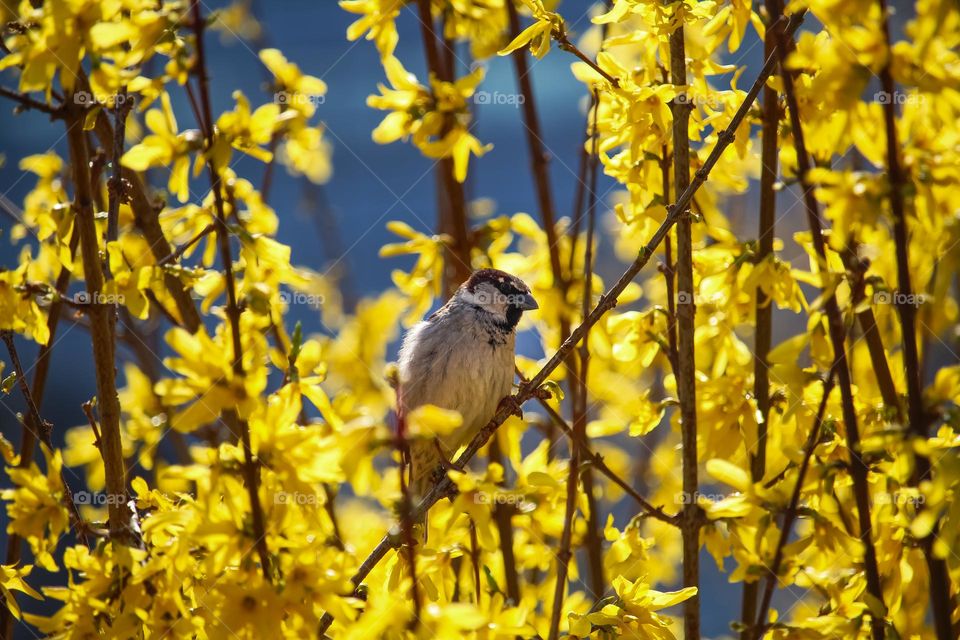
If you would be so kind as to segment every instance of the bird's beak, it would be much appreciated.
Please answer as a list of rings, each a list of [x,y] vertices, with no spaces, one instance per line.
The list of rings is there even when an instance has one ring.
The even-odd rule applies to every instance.
[[[539,309],[539,305],[538,304],[531,294],[527,293],[523,298],[519,308],[524,311]]]

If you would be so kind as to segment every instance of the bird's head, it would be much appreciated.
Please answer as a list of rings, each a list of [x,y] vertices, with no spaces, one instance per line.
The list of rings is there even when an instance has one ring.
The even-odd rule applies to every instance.
[[[454,297],[461,302],[468,304],[492,315],[494,321],[512,330],[518,323],[523,311],[539,308],[527,285],[517,277],[496,269],[482,269],[473,273],[469,279],[459,288]]]

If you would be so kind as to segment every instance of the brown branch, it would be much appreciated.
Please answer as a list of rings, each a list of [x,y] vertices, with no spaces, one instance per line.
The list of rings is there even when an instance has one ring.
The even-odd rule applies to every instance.
[[[241,310],[238,303],[229,232],[226,222],[225,209],[220,175],[209,155],[206,164],[216,208],[217,237],[220,256],[224,269],[227,298],[226,314],[230,325],[233,351],[232,370],[237,379],[244,379],[245,373],[242,358],[243,351],[240,322]],[[244,475],[251,507],[254,542],[261,564],[263,575],[269,582],[272,578],[273,567],[266,542],[266,528],[263,510],[259,497],[259,480],[257,466],[252,449],[249,426],[233,409],[224,412],[224,420],[238,431],[244,454]],[[203,123],[213,123],[209,91],[204,42],[204,29],[199,0],[191,0],[191,7],[195,37],[196,63],[193,71],[198,80],[201,111],[197,115],[198,122],[205,130],[205,145],[207,152],[214,147],[214,135],[211,127],[203,127]]]
[[[598,150],[599,142],[598,120],[599,102],[598,90],[594,88],[592,95],[593,134],[592,138],[591,169],[589,176],[589,202],[587,212],[587,233],[585,241],[584,278],[581,312],[583,318],[588,315],[592,301],[593,265],[593,249],[596,223]],[[581,475],[588,506],[586,534],[585,538],[590,576],[591,591],[599,597],[606,590],[603,569],[601,526],[596,496],[594,492],[594,476],[591,468],[587,467],[582,470]],[[573,427],[573,432],[579,436],[578,442],[589,444],[589,438],[586,433],[588,392],[587,383],[589,367],[588,331],[580,344],[579,360],[581,369],[577,378]],[[584,450],[582,445],[577,445],[580,449],[581,463],[583,460]]]
[[[113,173],[108,182],[109,201],[108,206],[107,242],[117,241],[119,233],[119,209],[121,202],[126,199],[121,163],[124,148],[127,117],[133,106],[133,96],[127,93],[125,85],[115,97],[114,114],[114,121],[115,133],[113,142],[112,157]]]
[[[158,211],[148,195],[146,186],[138,173],[122,166],[122,175],[126,191],[130,198],[130,206],[134,215],[134,223],[144,236],[157,263],[161,265],[166,263],[171,253],[171,247],[159,222]],[[164,284],[174,301],[183,326],[193,334],[202,325],[199,313],[189,291],[177,277],[169,273],[164,273]],[[114,148],[114,131],[106,114],[102,110],[98,115],[95,123],[94,132],[101,145],[109,150]]]
[[[839,254],[850,279],[851,295],[851,306],[855,309],[862,306],[863,310],[855,313],[863,335],[864,340],[867,345],[879,390],[885,406],[896,409],[898,420],[903,421],[903,411],[898,393],[890,370],[881,336],[872,309],[869,305],[861,305],[864,299],[865,278],[868,262],[859,258],[854,248],[848,248]]]
[[[755,638],[761,638],[766,628],[766,622],[773,593],[777,583],[785,548],[790,536],[793,525],[798,516],[799,501],[804,480],[814,451],[819,441],[824,416],[829,396],[834,387],[835,371],[831,370],[829,376],[824,380],[822,395],[804,450],[803,457],[789,505],[784,514],[783,521],[773,561],[769,568],[761,603],[754,624],[752,618],[743,622],[748,625],[753,624],[745,633]]]
[[[559,249],[555,225],[555,214],[549,177],[548,162],[549,155],[543,144],[543,137],[528,65],[526,47],[521,47],[512,53],[518,83],[523,99],[522,103],[524,127],[526,131],[526,138],[542,221],[546,236],[554,287],[564,289],[564,277],[560,262]],[[508,16],[510,40],[514,38],[521,32],[519,17],[513,0],[506,0],[506,5]]]
[[[893,56],[889,24],[887,0],[878,0],[881,12],[883,34],[887,52],[886,62],[880,71],[881,86],[887,97],[883,105],[886,140],[886,153],[890,190],[890,200],[894,223],[893,227],[897,265],[898,294],[895,303],[901,326],[910,428],[917,438],[927,439],[928,435],[922,389],[922,371],[919,361],[916,320],[917,309],[913,299],[911,277],[909,269],[909,234],[904,194],[908,181],[900,161],[896,125],[895,100],[895,85],[891,69]],[[946,640],[954,636],[951,627],[952,607],[950,601],[950,579],[945,560],[936,556],[933,550],[935,533],[932,532],[921,541],[930,576],[930,597],[936,631],[940,640]],[[915,455],[916,469],[912,484],[916,485],[930,477],[931,466],[927,456]]]
[[[567,481],[564,521],[557,558],[557,572],[549,634],[549,640],[558,639],[569,566],[572,557],[571,548],[573,524],[577,502],[580,465],[583,454],[583,444],[586,439],[586,402],[587,396],[586,379],[588,374],[589,352],[587,344],[590,326],[586,328],[580,346],[580,370],[575,384],[574,421],[571,432],[572,442]],[[587,317],[590,308],[592,281],[592,248],[594,231],[596,198],[594,194],[596,179],[596,170],[590,174],[591,184],[588,188],[591,195],[588,211],[588,226],[585,247],[583,307],[583,318]],[[595,594],[603,594],[602,556],[598,537],[594,535],[594,540],[588,541],[588,552],[591,556],[591,580]],[[595,154],[597,143],[596,119],[593,125],[593,150]],[[594,116],[599,100],[594,90]],[[596,523],[595,503],[590,514]],[[593,528],[588,522],[588,535]],[[596,587],[597,578],[601,586]],[[586,478],[584,484],[587,491]],[[593,491],[587,494],[589,498]]]
[[[20,109],[40,111],[50,116],[51,120],[64,117],[64,106],[55,107],[37,100],[27,95],[0,85],[0,96],[5,97],[12,100],[18,104]]]
[[[558,640],[560,620],[562,615],[564,596],[566,589],[569,564],[572,558],[571,546],[573,522],[575,515],[581,448],[579,441],[572,442],[572,452],[569,463],[567,481],[564,520],[559,549],[556,555],[557,563],[557,574],[549,630],[549,640]]]
[[[98,401],[102,425],[102,456],[104,464],[106,490],[113,498],[109,504],[109,527],[111,540],[130,542],[134,531],[130,524],[130,515],[125,502],[117,497],[127,495],[120,431],[120,408],[116,384],[115,353],[115,325],[116,311],[113,305],[91,304],[87,312],[90,320]],[[83,128],[85,113],[74,101],[75,94],[69,94],[66,121],[75,195],[74,212],[79,235],[83,270],[89,299],[95,303],[99,301],[104,285],[100,254],[100,238],[95,224],[87,144]]]
[[[182,245],[178,246],[174,251],[166,256],[160,264],[172,264],[176,262],[193,246],[202,239],[214,231],[218,226],[214,223],[210,223],[188,241]]]
[[[516,604],[520,602],[520,585],[515,556],[512,523],[512,517],[514,510],[512,506],[496,501],[493,507],[494,521],[497,527],[500,540],[500,546],[504,569],[507,593],[507,597]],[[503,454],[498,441],[495,437],[491,439],[489,450],[489,461],[504,466]]]
[[[667,355],[672,371],[676,377],[679,370],[677,344],[676,308],[675,283],[676,269],[672,254],[672,233],[667,236],[664,242],[664,263],[660,269],[664,275],[667,298],[667,322],[668,344],[669,351]],[[670,157],[666,145],[663,145],[660,161],[663,197],[664,202],[669,201],[670,187]]]
[[[473,572],[474,592],[475,604],[479,605],[482,591],[480,576],[480,560],[481,550],[479,546],[476,525],[472,517],[469,522],[470,542],[470,555]]]
[[[780,114],[777,89],[767,84],[764,91],[761,119],[761,165],[758,244],[756,259],[759,263],[773,254],[774,248],[776,205],[776,189],[778,154],[778,129]],[[756,290],[755,317],[754,374],[754,396],[759,417],[756,453],[750,453],[751,478],[754,483],[761,482],[766,472],[766,456],[769,416],[771,403],[770,392],[769,366],[766,360],[772,344],[772,301],[759,285]],[[741,634],[741,640],[751,640],[753,630],[748,627],[755,618],[760,581],[744,581],[741,608],[741,620],[745,626]],[[780,0],[765,0],[769,23],[764,40],[765,56],[773,55],[777,44],[772,29],[773,16],[780,16],[783,12],[778,9]]]
[[[29,386],[15,345],[13,332],[9,330],[2,330],[0,335],[7,349],[17,378],[17,382],[27,406],[29,418],[24,420],[24,427],[31,423],[37,425],[35,436],[52,452],[55,448],[51,439],[52,425],[41,417],[37,403]],[[73,494],[61,467],[60,478],[63,488],[65,502],[78,538],[84,546],[88,544],[86,535],[87,529],[74,499]]]
[[[705,181],[724,151],[733,141],[735,132],[751,107],[774,66],[776,57],[770,56],[766,61],[757,78],[725,130],[718,135],[717,142],[701,168],[695,173],[694,178],[675,203],[667,207],[668,214],[646,245],[640,249],[636,258],[611,287],[600,298],[591,312],[563,343],[530,381],[522,385],[515,395],[507,397],[491,420],[478,432],[454,464],[462,469],[485,444],[501,424],[523,403],[535,396],[538,389],[565,359],[594,324],[617,304],[618,297],[647,264],[666,235],[689,205],[695,193]],[[351,580],[355,589],[396,544],[392,537],[385,536],[358,568]],[[436,502],[456,488],[448,476],[433,486],[413,512],[415,518],[428,511]],[[792,35],[802,22],[804,12],[791,17],[786,31]],[[318,633],[325,633],[334,620],[329,612],[324,614],[318,626]]]
[[[864,547],[864,566],[867,582],[867,591],[880,603],[884,602],[875,548],[871,536],[870,500],[868,481],[868,468],[862,456],[858,423],[852,390],[852,381],[846,352],[844,323],[835,294],[831,293],[825,301],[824,306],[828,322],[828,330],[834,354],[833,367],[836,371],[841,392],[841,402],[847,445],[851,460],[849,465],[857,508],[859,524],[859,537]],[[797,174],[802,190],[807,220],[820,267],[824,272],[828,268],[823,228],[819,207],[808,179],[810,160],[806,149],[794,85],[793,74],[781,64],[780,69],[797,159]],[[792,35],[776,30],[778,42],[777,53],[782,59],[791,49]],[[871,625],[874,640],[884,640],[884,618],[872,614]]]
[[[52,352],[61,315],[62,302],[61,297],[66,290],[72,275],[69,269],[62,266],[54,286],[60,295],[55,296],[48,310],[47,327],[49,337],[46,343],[40,347],[37,357],[33,366],[34,373],[30,392],[38,409],[42,406],[49,372]],[[36,420],[31,412],[22,426],[20,453],[18,467],[27,468],[34,459],[38,431],[42,428],[42,424]],[[4,565],[13,566],[18,564],[22,555],[22,539],[15,533],[11,533],[8,539]],[[0,611],[0,638],[12,638],[13,617],[9,609],[3,607]],[[79,240],[79,234],[74,229],[69,241],[71,259],[75,255]]]
[[[589,66],[611,84],[615,88],[620,88],[619,80],[598,66],[596,62],[587,56],[576,46],[569,39],[564,28],[561,26],[553,28],[552,35],[561,49],[571,53]]]
[[[407,630],[411,631],[415,630],[419,624],[421,609],[421,601],[418,582],[416,562],[416,542],[413,531],[412,504],[412,498],[407,481],[410,457],[409,441],[404,428],[405,422],[401,417],[398,421],[397,437],[395,443],[400,456],[400,464],[399,475],[401,498],[399,509],[400,531],[403,541],[403,551],[408,567],[411,582],[410,587],[410,595],[413,606],[413,614],[408,622]],[[425,530],[428,525],[424,519],[423,524]]]
[[[469,278],[471,271],[470,244],[463,185],[456,180],[452,158],[441,158],[438,168],[438,196],[445,195],[445,198],[438,197],[438,204],[439,232],[448,234],[452,239],[451,246],[447,247],[445,265],[445,289],[449,295],[463,282]],[[438,39],[434,26],[430,0],[417,0],[422,37],[429,73],[440,81],[453,82],[453,69],[446,69],[438,50]],[[446,135],[453,123],[448,116],[440,136]]]
[[[679,527],[679,518],[665,513],[661,507],[654,506],[628,483],[624,480],[611,469],[600,454],[592,451],[584,440],[578,439],[584,459],[623,490],[627,495],[634,499],[647,515],[672,526]],[[538,401],[556,426],[571,438],[580,438],[574,433],[572,428],[554,408],[544,399],[537,397]]]
[[[683,586],[699,588],[699,533],[702,519],[700,507],[693,498],[698,490],[697,417],[695,377],[696,373],[694,347],[695,313],[692,238],[692,219],[684,213],[677,222],[677,283],[678,297],[677,320],[677,387],[680,406],[682,450],[682,486],[685,497],[681,521],[681,533],[683,545]],[[690,153],[688,125],[692,104],[689,100],[674,99],[671,103],[673,119],[673,152],[675,191],[680,194],[689,185]],[[681,24],[669,37],[671,83],[678,88],[687,85],[684,29]],[[700,598],[699,591],[684,603],[684,638],[700,638]]]

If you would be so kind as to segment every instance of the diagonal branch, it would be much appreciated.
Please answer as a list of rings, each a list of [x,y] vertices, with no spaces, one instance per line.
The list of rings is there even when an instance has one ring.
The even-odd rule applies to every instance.
[[[832,370],[824,381],[821,399],[804,449],[804,453],[790,502],[785,512],[778,542],[769,572],[754,626],[745,632],[759,639],[765,629],[773,593],[777,583],[785,548],[790,536],[793,525],[798,516],[798,511],[800,495],[813,452],[819,442],[822,424],[828,399],[834,387],[836,373]],[[750,624],[753,620],[744,620],[744,624]]]

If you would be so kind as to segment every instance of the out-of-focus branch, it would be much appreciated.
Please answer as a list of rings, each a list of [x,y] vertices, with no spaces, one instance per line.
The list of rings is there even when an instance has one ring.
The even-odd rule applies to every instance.
[[[438,172],[439,190],[446,196],[438,201],[439,232],[448,234],[452,239],[452,243],[447,252],[445,289],[449,295],[463,282],[469,278],[471,271],[470,246],[465,198],[462,184],[458,182],[454,173],[454,166],[452,158],[442,158],[439,163]],[[453,69],[447,69],[438,51],[438,37],[434,27],[430,0],[417,0],[421,33],[425,51],[429,73],[441,81],[453,82]],[[441,135],[446,135],[452,123],[446,122]]]
[[[790,536],[793,525],[798,516],[798,511],[800,495],[813,452],[818,444],[828,398],[834,387],[834,371],[832,370],[824,381],[822,395],[804,450],[804,455],[798,471],[798,477],[787,509],[784,514],[780,535],[766,582],[760,607],[754,624],[752,620],[744,620],[744,624],[751,625],[746,632],[753,638],[760,638],[763,634],[773,593],[776,586],[785,548]]]
[[[529,69],[526,48],[522,47],[512,53],[517,79],[522,99],[523,120],[526,133],[526,138],[542,221],[547,241],[554,287],[564,289],[564,276],[561,266],[555,224],[555,214],[549,177],[548,154],[543,143],[543,136]],[[511,40],[520,33],[520,23],[518,14],[513,0],[507,0],[506,5],[508,14],[509,34]]]
[[[914,303],[909,261],[909,235],[904,194],[907,184],[907,178],[900,160],[894,97],[896,90],[891,68],[893,55],[889,24],[887,0],[879,0],[884,39],[887,51],[886,62],[880,71],[881,86],[887,97],[883,105],[886,140],[886,158],[890,187],[889,194],[894,223],[893,227],[897,265],[897,296],[894,300],[901,326],[910,429],[916,438],[927,439],[928,431],[922,389],[922,372],[919,359],[916,320],[917,309]],[[952,609],[950,602],[951,584],[946,561],[936,556],[933,550],[935,533],[932,532],[921,541],[929,571],[931,604],[937,635],[940,640],[946,640],[954,636],[951,625]],[[917,454],[914,484],[929,479],[931,468],[929,458]]]
[[[216,209],[217,238],[220,257],[224,270],[227,299],[226,315],[230,324],[233,354],[232,365],[233,374],[239,379],[244,379],[245,373],[242,358],[243,352],[240,323],[241,311],[237,297],[229,230],[226,223],[225,209],[220,176],[211,157],[208,155],[206,164]],[[254,542],[261,564],[263,575],[268,581],[272,579],[273,568],[266,542],[266,528],[264,514],[259,495],[259,480],[257,466],[252,450],[248,423],[232,410],[224,411],[223,419],[241,440],[244,456],[243,469],[251,508]],[[204,42],[204,29],[199,0],[192,0],[191,4],[196,52],[196,65],[193,70],[199,84],[199,98],[201,111],[196,116],[204,132],[206,150],[214,147],[214,132],[210,125],[213,121],[209,92]]]
[[[851,458],[849,467],[857,506],[859,525],[859,536],[864,548],[864,565],[867,581],[867,591],[880,603],[884,603],[875,549],[870,533],[872,529],[868,480],[868,469],[862,456],[858,423],[852,391],[852,381],[846,352],[844,323],[835,294],[831,293],[823,303],[828,322],[828,330],[834,354],[833,368],[836,372],[841,393],[841,403],[848,450]],[[802,191],[808,224],[821,271],[827,269],[826,247],[819,207],[808,179],[810,161],[807,154],[794,85],[793,74],[781,63],[780,70],[797,158],[797,172]],[[775,29],[778,42],[777,53],[782,60],[791,47],[792,35]],[[884,617],[871,615],[871,627],[874,640],[884,640]]]

